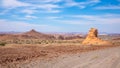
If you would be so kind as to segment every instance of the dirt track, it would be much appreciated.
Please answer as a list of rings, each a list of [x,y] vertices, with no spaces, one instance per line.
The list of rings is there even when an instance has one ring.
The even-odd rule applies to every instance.
[[[38,46],[17,46],[15,47],[1,47],[0,50],[0,67],[3,68],[20,68],[18,67],[25,68],[111,68],[109,67],[114,68],[118,66],[119,68],[120,62],[120,47],[112,48],[110,48],[108,47],[115,47],[113,46],[94,46],[90,47],[90,46],[85,47],[81,46],[48,46],[44,47]],[[91,51],[92,49],[92,52],[85,52],[87,51]],[[105,49],[105,50],[102,48],[107,48],[109,49]],[[97,50],[98,51],[93,51],[93,50]],[[98,50],[98,49],[102,49],[102,50]],[[84,52],[86,53],[83,53]],[[102,67],[103,66],[105,67]]]
[[[48,66],[52,66],[47,68],[120,68],[120,47],[116,48],[115,48],[107,49],[102,51],[102,50],[90,52],[86,53],[78,54],[67,55],[63,57],[59,57],[61,58],[56,60],[58,61],[51,61],[55,63],[53,64],[48,65]],[[47,63],[44,64],[46,67],[47,65]],[[50,61],[49,63],[51,63]],[[44,66],[43,68],[45,68]]]

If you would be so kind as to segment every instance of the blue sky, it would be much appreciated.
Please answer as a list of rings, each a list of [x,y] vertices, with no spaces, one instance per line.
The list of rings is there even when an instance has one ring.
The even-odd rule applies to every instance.
[[[23,31],[28,31],[32,29],[43,32],[86,32],[92,27],[99,28],[97,29],[101,32],[116,33],[120,33],[120,0],[0,0],[0,31],[18,31],[16,32]]]

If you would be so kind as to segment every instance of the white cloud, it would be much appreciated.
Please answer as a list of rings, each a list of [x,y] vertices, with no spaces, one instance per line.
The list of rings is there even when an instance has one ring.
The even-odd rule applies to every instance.
[[[62,8],[58,5],[52,4],[43,4],[39,5],[35,5],[36,8],[47,9],[45,10],[50,10],[58,8]]]
[[[63,1],[61,0],[43,0],[39,2],[46,2],[44,3],[48,2],[46,3],[50,2],[55,3]]]
[[[50,10],[46,11],[42,11],[45,13],[58,13],[62,11],[60,10]]]
[[[21,9],[21,12],[24,13],[29,14],[33,14],[38,11],[40,10],[44,10],[45,12],[52,13],[57,13],[61,12],[60,8],[65,8],[65,7],[66,6],[73,7],[71,6],[76,6],[82,8],[84,8],[90,4],[94,4],[100,2],[99,0],[89,0],[91,1],[87,0],[89,1],[80,2],[76,2],[73,0],[44,0],[40,1],[30,0],[23,1],[17,0],[2,0],[2,7],[7,8],[5,9],[12,8],[13,9],[14,8],[18,9],[18,7],[22,7],[24,9]],[[65,4],[65,6],[64,6],[63,5],[55,4],[60,2],[64,2]],[[38,2],[36,3],[31,3],[33,2]],[[33,8],[35,9],[30,9]]]
[[[85,25],[91,24],[91,22],[86,20],[87,21],[83,20],[53,20],[59,23],[65,24],[69,24],[76,25],[87,24]]]
[[[19,0],[2,0],[2,6],[6,8],[12,8],[21,7],[30,6],[31,4],[18,1]]]
[[[28,14],[27,15],[20,17],[22,16],[16,15],[11,15],[11,17],[16,19],[17,20],[27,20],[25,21],[30,20],[34,20],[39,18],[39,17]]]
[[[45,19],[50,19],[55,20],[63,17],[52,16],[48,16],[50,17],[45,17]]]
[[[25,19],[37,19],[39,17],[28,15],[27,16],[26,14]]]
[[[71,17],[84,19],[95,20],[97,17],[98,19],[98,16],[86,15],[72,15],[74,16],[69,16]]]
[[[32,29],[34,29],[38,31],[44,31],[42,32],[47,31],[55,31],[60,30],[60,28],[55,26],[52,26],[44,24],[32,24],[22,21],[13,21],[2,19],[0,19],[0,28],[1,30],[0,31],[28,31]]]
[[[26,2],[37,3],[57,3],[65,0],[25,0]]]
[[[49,12],[49,13],[59,13],[60,12],[60,10],[58,10],[58,8],[62,8],[58,5],[57,4],[53,4],[53,3],[47,3],[47,2],[59,2],[60,0],[45,0],[44,3],[38,3],[38,4],[30,3],[28,1],[27,2],[21,1],[20,0],[2,0],[2,4],[1,5],[1,7],[7,9],[8,11],[7,12],[9,12],[9,10],[13,10],[13,9],[16,9],[17,12],[27,13],[26,14],[34,14],[35,12],[38,12],[44,10],[45,12]],[[1,14],[7,13],[5,11],[1,12]],[[17,11],[17,9],[19,9],[19,11]],[[21,7],[21,9],[18,8]],[[57,10],[56,10],[57,9]]]
[[[66,0],[66,6],[74,6],[78,5],[78,3],[72,0]]]
[[[113,9],[119,9],[120,11],[120,5],[116,6],[117,5],[110,5],[108,6],[100,6],[93,8],[96,9],[100,10]]]
[[[38,14],[39,13],[58,13],[63,12],[61,10],[53,9],[51,10],[39,10]]]
[[[0,20],[0,25],[1,23],[0,28],[1,29],[4,31],[6,30],[11,31],[18,31],[29,30],[34,27],[37,26],[43,27],[42,26],[44,25],[38,25],[30,24],[25,22],[19,21],[21,22],[16,21],[12,21],[4,20]]]
[[[66,24],[72,24],[76,25],[81,24],[87,24],[85,25],[92,24],[111,24],[120,23],[120,15],[116,14],[106,14],[102,15],[69,15],[65,17],[69,17],[65,20],[59,20],[59,19],[55,21],[58,22]],[[69,19],[70,18],[72,19]],[[70,20],[67,20],[68,19]]]
[[[39,11],[36,11],[38,10],[33,9],[24,9],[20,11],[23,13],[29,14],[33,14]]]
[[[100,2],[100,0],[90,0],[81,2],[77,2],[73,0],[66,0],[66,2],[65,6],[71,7],[74,6],[78,7],[82,9],[88,6],[96,4]]]
[[[100,2],[100,0],[90,0],[81,2],[77,2],[74,0],[40,0],[42,1],[28,0],[23,1],[17,0],[2,0],[2,7],[7,8],[7,9],[10,8],[14,8],[18,9],[18,7],[22,7],[21,12],[23,13],[30,14],[34,14],[36,12],[42,11],[43,10],[48,13],[58,13],[62,11],[61,8],[70,7],[75,6],[80,8],[84,8],[88,6],[89,5],[95,4]],[[65,4],[66,5],[61,4],[63,5],[55,4],[60,2],[64,2]],[[38,3],[33,3],[33,2],[37,2]],[[18,12],[20,12],[19,10]]]

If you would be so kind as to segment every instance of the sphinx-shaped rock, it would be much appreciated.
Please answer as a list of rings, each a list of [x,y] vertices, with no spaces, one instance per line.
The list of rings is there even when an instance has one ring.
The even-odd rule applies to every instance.
[[[111,45],[113,43],[103,40],[99,39],[97,35],[98,35],[98,30],[94,28],[91,28],[89,31],[89,32],[86,38],[82,43],[82,44],[87,45]]]

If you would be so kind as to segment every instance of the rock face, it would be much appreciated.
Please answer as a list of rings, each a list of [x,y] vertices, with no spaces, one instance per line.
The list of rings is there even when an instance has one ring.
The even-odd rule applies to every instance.
[[[82,44],[87,45],[112,45],[112,43],[104,40],[99,39],[97,35],[98,35],[98,30],[94,28],[91,28],[89,31],[89,32],[86,38],[82,43]]]

